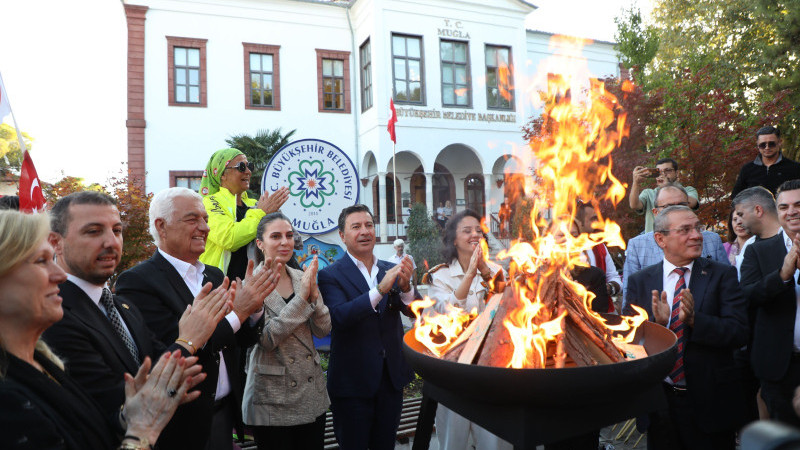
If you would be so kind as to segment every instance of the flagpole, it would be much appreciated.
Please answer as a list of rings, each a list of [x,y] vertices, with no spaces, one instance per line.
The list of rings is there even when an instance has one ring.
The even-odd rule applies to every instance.
[[[5,94],[6,100],[9,106],[9,111],[12,117],[12,119],[16,132],[18,141],[20,145],[20,165],[22,164],[22,160],[27,149],[24,143],[23,137],[17,124],[15,116],[10,106],[10,100],[8,97],[7,91],[4,87],[4,83],[2,78],[2,74],[0,72],[0,85],[4,94]]]
[[[393,142],[393,181],[392,179],[393,185],[394,198],[393,200],[395,203],[395,226],[396,236],[399,237],[399,223],[398,218],[402,216],[402,205],[400,202],[399,212],[398,209],[398,201],[399,189],[395,180],[397,179],[396,172],[396,144],[397,143]]]

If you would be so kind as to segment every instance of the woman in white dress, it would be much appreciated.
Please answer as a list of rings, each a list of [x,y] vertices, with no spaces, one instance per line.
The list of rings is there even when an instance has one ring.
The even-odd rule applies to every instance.
[[[485,308],[488,291],[488,282],[502,267],[484,259],[480,243],[485,237],[480,224],[481,217],[472,210],[463,210],[451,218],[447,223],[444,230],[442,253],[446,262],[431,269],[426,275],[426,281],[429,286],[428,296],[436,301],[434,308],[440,312],[444,312],[446,303],[470,311],[474,308],[479,312]],[[440,404],[436,413],[436,426],[440,447],[444,450],[462,450],[470,447],[470,440],[479,450],[512,449],[512,445]]]

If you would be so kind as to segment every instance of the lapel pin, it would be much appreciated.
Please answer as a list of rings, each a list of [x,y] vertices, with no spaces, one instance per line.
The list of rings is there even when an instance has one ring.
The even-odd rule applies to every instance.
[[[125,309],[129,309],[129,306],[127,304],[123,303],[120,305]]]
[[[702,270],[701,273],[701,275],[707,275],[707,272],[704,270]]]

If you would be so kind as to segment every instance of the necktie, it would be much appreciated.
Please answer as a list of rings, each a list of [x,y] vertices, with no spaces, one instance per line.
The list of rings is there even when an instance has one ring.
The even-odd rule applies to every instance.
[[[100,302],[104,308],[115,332],[119,335],[126,347],[128,349],[137,365],[141,363],[136,346],[131,337],[124,328],[118,310],[114,304],[112,295],[109,289],[105,288],[104,287]]]
[[[680,307],[682,297],[681,292],[686,286],[684,275],[689,268],[679,267],[673,270],[673,273],[677,273],[679,277],[676,283],[669,327],[677,336],[678,357],[674,366],[669,376],[674,384],[684,384],[685,373],[683,365],[684,349],[685,344],[684,325],[679,317]]]

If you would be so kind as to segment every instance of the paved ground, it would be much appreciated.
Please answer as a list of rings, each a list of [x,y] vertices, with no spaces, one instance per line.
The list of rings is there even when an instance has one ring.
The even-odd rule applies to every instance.
[[[646,449],[646,435],[637,443],[641,435],[635,429],[631,434],[625,433],[617,439],[624,424],[618,424],[612,427],[607,427],[601,430],[600,445],[599,449],[606,450],[628,450],[633,449],[642,450]],[[406,444],[398,444],[394,450],[409,450],[412,448],[413,440]],[[435,433],[430,443],[429,450],[439,450],[439,446]],[[539,446],[536,450],[543,450],[544,446]]]

